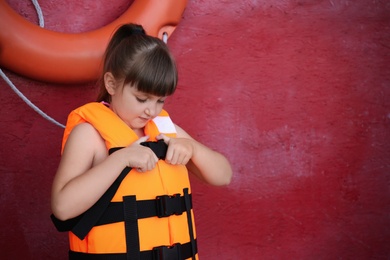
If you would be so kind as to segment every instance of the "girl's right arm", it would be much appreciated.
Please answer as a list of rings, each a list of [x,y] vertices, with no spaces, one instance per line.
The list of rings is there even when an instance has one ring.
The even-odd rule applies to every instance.
[[[127,147],[117,151],[109,156],[104,141],[96,130],[89,123],[82,123],[73,129],[66,143],[56,175],[53,182],[52,191],[52,198],[51,202],[53,214],[60,220],[66,220],[77,216],[81,214],[91,207],[105,192],[115,180],[126,166],[138,168],[142,171],[146,171],[154,168],[158,160],[155,154],[149,149],[140,145],[141,142],[146,141],[147,137],[142,137],[138,141]]]

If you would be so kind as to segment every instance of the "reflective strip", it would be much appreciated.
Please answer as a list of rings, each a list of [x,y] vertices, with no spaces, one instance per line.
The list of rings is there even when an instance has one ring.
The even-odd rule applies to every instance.
[[[153,121],[157,127],[160,133],[176,133],[176,129],[172,121],[169,116],[158,116],[154,118]]]

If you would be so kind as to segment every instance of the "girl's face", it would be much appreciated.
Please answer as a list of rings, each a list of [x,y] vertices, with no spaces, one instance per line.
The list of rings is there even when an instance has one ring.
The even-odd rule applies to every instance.
[[[152,119],[158,115],[162,111],[165,99],[168,97],[155,96],[138,91],[134,86],[125,85],[121,88],[118,88],[111,96],[111,108],[131,129],[135,130],[139,130],[144,128],[148,121]]]

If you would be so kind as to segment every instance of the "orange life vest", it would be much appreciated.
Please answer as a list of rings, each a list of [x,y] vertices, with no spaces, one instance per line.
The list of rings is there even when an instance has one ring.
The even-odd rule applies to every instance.
[[[69,231],[70,253],[84,255],[96,254],[103,255],[118,254],[127,255],[127,259],[131,259],[129,255],[130,251],[143,254],[143,251],[156,255],[160,255],[160,258],[150,258],[154,259],[163,259],[163,255],[169,256],[174,249],[179,252],[184,249],[175,249],[184,245],[192,247],[191,258],[197,258],[197,253],[192,209],[182,212],[177,212],[169,216],[155,216],[139,219],[133,222],[133,230],[129,232],[126,220],[117,222],[94,226],[82,240],[72,232]],[[136,203],[143,201],[153,201],[164,206],[164,199],[180,201],[182,205],[191,191],[187,168],[182,165],[171,165],[160,159],[153,170],[143,173],[132,170],[124,177],[110,203],[123,203],[130,196],[136,199]],[[77,125],[84,122],[90,123],[100,134],[105,141],[107,150],[114,148],[128,146],[139,138],[128,125],[123,122],[112,110],[101,103],[93,102],[80,107],[70,113],[64,134],[62,150],[72,129]],[[157,117],[147,123],[144,129],[145,135],[150,135],[150,141],[155,141],[158,134],[163,133],[168,136],[175,137],[176,133],[175,127],[167,113],[164,109]],[[136,236],[139,248],[129,248],[134,242],[129,243],[128,236]],[[125,205],[124,212],[128,211],[133,212],[134,208],[126,209]],[[172,259],[186,259],[181,257]],[[134,224],[138,230],[134,230]]]

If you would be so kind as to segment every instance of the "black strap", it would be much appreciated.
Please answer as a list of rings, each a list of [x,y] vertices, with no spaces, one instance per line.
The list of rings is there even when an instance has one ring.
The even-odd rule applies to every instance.
[[[188,188],[184,188],[186,189],[183,189],[185,201],[186,210],[187,214],[187,220],[188,224],[190,241],[192,252],[192,258],[193,260],[197,259],[195,258],[196,252],[195,254],[196,248],[196,244],[194,236],[193,228],[193,224],[191,211],[192,205],[191,199],[188,192],[189,192]]]
[[[165,160],[166,154],[168,147],[165,143],[164,140],[159,140],[156,142],[142,142],[141,145],[148,147],[154,152],[159,159],[164,160]]]
[[[138,219],[136,201],[136,196],[124,196],[123,199],[123,208],[125,228],[126,244],[127,260],[140,260],[140,247],[139,240],[138,223]]]
[[[103,215],[104,211],[110,203],[112,198],[115,194],[120,184],[126,175],[130,172],[131,168],[127,167],[121,172],[119,177],[110,187],[106,192],[90,209],[85,212],[83,216],[77,224],[72,228],[72,232],[79,238],[82,240],[89,232],[102,215]]]
[[[176,260],[174,259],[180,260],[189,258],[197,255],[196,238],[194,242],[195,244],[195,250],[192,254],[192,246],[190,242],[183,244],[176,244],[172,246],[167,246],[155,247],[153,250],[143,251],[140,252],[140,260]],[[127,257],[126,253],[99,254],[83,253],[79,252],[69,251],[69,259],[72,260],[126,260]]]
[[[154,141],[150,141],[139,143],[142,145],[149,148],[155,153],[158,158],[164,160],[166,156],[166,154],[168,147],[165,143],[164,140],[159,140],[155,142]],[[109,150],[109,154],[110,154],[125,147],[114,147]]]
[[[62,232],[70,231],[79,221],[82,217],[83,215],[64,221],[62,221],[57,218],[56,218],[52,213],[50,217],[53,223],[57,230],[57,231]]]
[[[174,215],[180,215],[187,211],[186,206],[185,197],[178,194],[171,196],[165,195],[159,196],[155,199],[151,200],[144,200],[136,201],[137,213],[139,219],[147,218],[156,216],[160,218],[169,216]],[[97,226],[124,221],[124,209],[123,202],[110,202],[108,206],[100,218],[94,226]],[[57,219],[52,217],[52,219],[56,226],[59,231],[63,232],[72,230],[73,226],[78,222],[81,216],[67,221],[61,221]],[[192,194],[189,194],[189,205],[192,210]]]
[[[120,184],[127,174],[128,174],[132,168],[126,167],[106,192],[102,196],[91,208],[81,215],[72,219],[65,221],[59,221],[52,213],[51,218],[58,231],[62,231],[71,230],[78,238],[83,239],[97,222],[104,212],[110,203],[111,200],[115,194]],[[140,144],[147,147],[153,150],[160,159],[164,159],[165,157],[164,150],[166,154],[167,146],[161,139],[157,142],[144,142]],[[113,148],[109,150],[109,154],[110,154],[124,147],[119,147],[117,148]]]
[[[185,196],[180,196],[174,195],[172,196],[165,195],[161,196],[158,196],[157,199],[151,200],[146,200],[136,201],[137,215],[139,219],[147,218],[156,216],[161,218],[173,215],[180,215],[184,212],[186,212],[185,200]],[[124,209],[123,202],[111,202],[107,208],[104,213],[95,226],[103,225],[113,223],[124,221]],[[192,196],[193,195],[189,194],[190,200],[190,208],[192,208]]]

